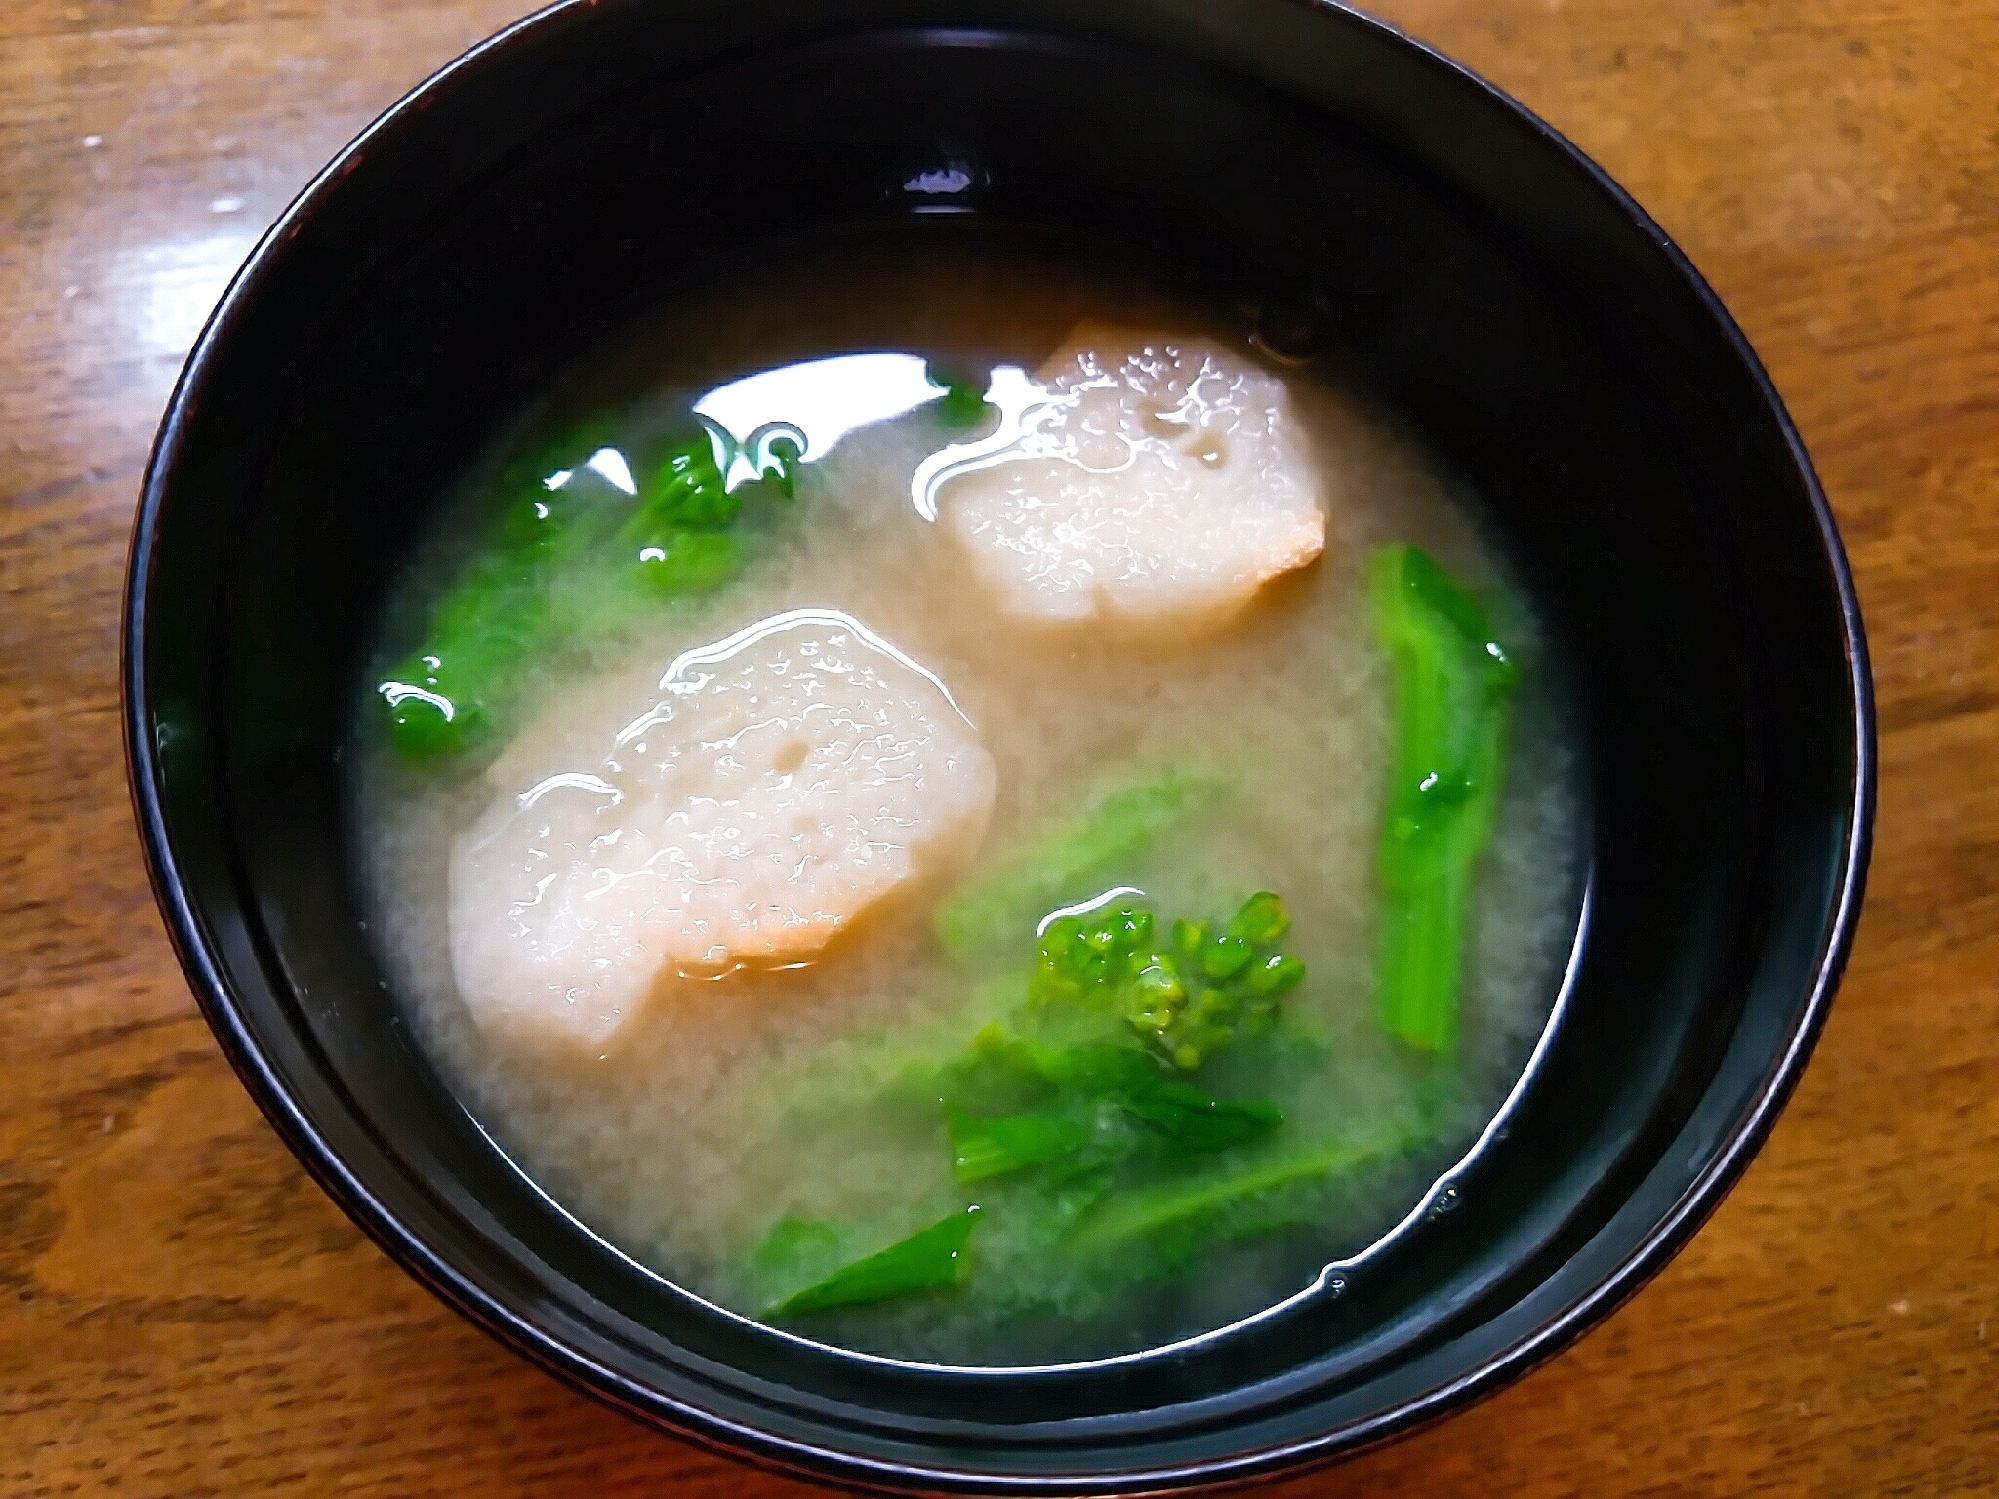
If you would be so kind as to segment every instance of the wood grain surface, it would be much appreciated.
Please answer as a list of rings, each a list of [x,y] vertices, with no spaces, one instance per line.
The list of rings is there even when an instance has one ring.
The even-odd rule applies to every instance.
[[[1871,891],[1852,967],[1815,1061],[1769,1146],[1707,1229],[1655,1283],[1574,1350],[1469,1414],[1283,1492],[1337,1495],[1975,1494],[1999,1492],[1999,7],[1990,0],[1383,0],[1388,17],[1510,88],[1607,165],[1687,248],[1758,344],[1809,443],[1853,554],[1879,678],[1883,780]],[[124,791],[116,715],[116,619],[128,528],[146,446],[183,354],[234,265],[319,162],[434,66],[527,8],[522,0],[4,0],[0,14],[0,697],[0,1494],[264,1493],[521,1496],[812,1492],[638,1430],[532,1371],[417,1289],[310,1184],[238,1087],[195,1009],[153,911]]]

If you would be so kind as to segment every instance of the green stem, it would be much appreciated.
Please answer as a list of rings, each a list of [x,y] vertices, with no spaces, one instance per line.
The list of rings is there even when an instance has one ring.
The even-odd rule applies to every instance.
[[[1374,629],[1391,662],[1394,708],[1389,792],[1377,858],[1383,905],[1378,974],[1380,1019],[1388,1033],[1425,1053],[1449,1053],[1456,1046],[1465,908],[1473,867],[1490,834],[1502,772],[1504,732],[1515,669],[1474,598],[1425,553],[1412,545],[1383,546],[1371,559],[1368,582]]]
[[[1455,1048],[1458,1016],[1457,983],[1460,968],[1466,882],[1455,867],[1440,867],[1426,872],[1392,895],[1384,910],[1379,968],[1384,1021],[1399,1039],[1426,1052],[1447,1053]]]

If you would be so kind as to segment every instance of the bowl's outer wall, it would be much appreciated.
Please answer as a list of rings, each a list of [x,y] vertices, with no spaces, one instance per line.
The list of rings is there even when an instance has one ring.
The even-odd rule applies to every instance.
[[[163,902],[207,1012],[259,1100],[320,1179],[405,1265],[528,1354],[640,1416],[825,1475],[936,1488],[1162,1486],[1255,1471],[1373,1441],[1523,1367],[1637,1285],[1693,1229],[1759,1142],[1815,1035],[1850,931],[1871,803],[1871,721],[1856,613],[1830,522],[1783,414],[1732,326],[1654,228],[1540,125],[1454,69],[1362,18],[1286,0],[1107,3],[665,3],[562,7],[490,44],[363,138],[274,231],[194,353],[149,474],[135,550],[126,665],[136,793]],[[977,168],[962,209],[1163,249],[1234,294],[1323,294],[1352,365],[1477,484],[1557,623],[1576,670],[1597,786],[1592,919],[1568,1019],[1511,1133],[1440,1218],[1337,1299],[1173,1358],[1035,1375],[921,1373],[827,1353],[712,1313],[585,1238],[496,1153],[409,1043],[355,919],[336,755],[384,582],[445,479],[541,379],[639,300],[753,245],[860,220],[922,226],[906,181],[950,160]]]

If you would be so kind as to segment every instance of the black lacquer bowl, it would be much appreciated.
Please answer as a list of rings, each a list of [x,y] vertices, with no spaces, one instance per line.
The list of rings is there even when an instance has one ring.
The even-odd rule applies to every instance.
[[[1701,1223],[1765,1137],[1823,1022],[1857,913],[1873,801],[1873,724],[1859,618],[1837,536],[1796,435],[1742,335],[1664,234],[1589,162],[1517,104],[1373,20],[1302,0],[571,0],[500,36],[429,82],[341,155],[260,246],[195,349],[159,436],[138,519],[126,613],[126,715],[132,783],[159,897],[197,996],[244,1082],[314,1176],[412,1274],[530,1359],[642,1420],[805,1473],[892,1488],[1046,1493],[1171,1488],[1272,1471],[1354,1450],[1469,1402],[1561,1347],[1642,1283]],[[1592,894],[1564,1014],[1517,1109],[1443,1214],[1331,1294],[1167,1353],[1055,1370],[934,1370],[836,1353],[730,1318],[641,1272],[575,1227],[500,1156],[409,1043],[355,919],[336,753],[383,587],[445,479],[582,340],[730,254],[944,210],[1111,239],[1327,309],[1347,363],[1481,492],[1573,661],[1595,782]]]

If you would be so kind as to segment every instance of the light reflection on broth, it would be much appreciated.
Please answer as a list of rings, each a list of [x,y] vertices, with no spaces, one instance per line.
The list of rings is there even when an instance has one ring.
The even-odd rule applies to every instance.
[[[634,1258],[718,1304],[838,1345],[928,1361],[1004,1365],[1130,1353],[1229,1323],[1284,1299],[1394,1225],[1478,1135],[1520,1075],[1556,995],[1581,900],[1581,778],[1557,667],[1531,609],[1461,490],[1378,411],[1313,368],[1262,364],[1237,322],[1095,262],[955,239],[911,249],[873,244],[746,272],[637,325],[584,362],[462,486],[391,595],[348,762],[370,931],[413,1029],[493,1137],[562,1205]],[[1509,658],[1501,788],[1464,897],[1454,1004],[1437,1055],[1384,1027],[1384,959],[1384,922],[1420,915],[1456,941],[1457,918],[1380,874],[1384,800],[1398,727],[1367,570],[1384,543],[1413,543],[1477,596]],[[1084,494],[1033,542],[1086,581],[1039,619],[1008,605],[951,507],[978,482],[1000,487],[1037,429],[1039,463],[1115,438],[1144,463],[1129,492]],[[559,843],[581,857],[570,928],[535,950],[523,937],[548,886],[485,892],[466,860],[522,816],[521,869]],[[1118,599],[1090,581],[1106,515],[1133,591]],[[383,717],[430,699],[458,716],[413,728],[398,752]],[[590,891],[639,889],[669,890],[594,928]],[[1147,530],[1149,484],[1169,488],[1192,521]],[[722,713],[704,676],[739,668],[740,712]],[[1218,504],[1279,506],[1270,516],[1202,530]],[[1240,469],[1304,452],[1310,467],[1280,483]],[[1095,392],[1086,404],[1049,373],[1063,350]],[[1324,550],[1297,539],[1303,495]],[[548,992],[554,1023],[514,1024]],[[1038,525],[1031,492],[1006,537]],[[1171,379],[1220,381],[1196,401]],[[601,938],[569,978],[545,978]]]

